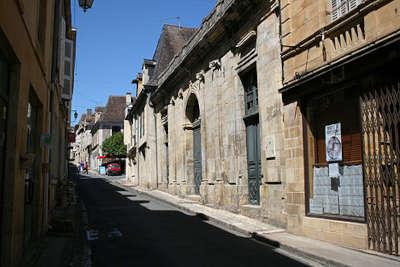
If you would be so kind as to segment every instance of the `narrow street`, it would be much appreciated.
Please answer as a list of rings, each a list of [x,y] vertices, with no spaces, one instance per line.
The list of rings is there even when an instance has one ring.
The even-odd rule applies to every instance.
[[[94,240],[89,241],[92,251],[93,266],[231,266],[305,266],[276,252],[273,248],[248,238],[238,236],[215,227],[198,217],[187,215],[167,204],[134,191],[124,191],[102,178],[90,175],[80,177],[78,184],[79,193],[88,211],[89,223],[92,233],[89,238]]]

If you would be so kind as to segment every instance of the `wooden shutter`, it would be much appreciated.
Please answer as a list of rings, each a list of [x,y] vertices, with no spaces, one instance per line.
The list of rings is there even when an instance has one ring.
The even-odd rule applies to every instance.
[[[349,11],[350,10],[352,10],[356,8],[362,1],[363,0],[348,0]]]
[[[347,12],[348,14],[348,0],[341,0],[340,2],[339,13],[339,17],[340,17],[346,14]]]
[[[314,109],[314,115],[315,119],[313,127],[315,132],[315,143],[316,147],[315,152],[317,153],[315,159],[317,164],[326,164],[326,162],[325,126],[335,123],[341,123],[341,135],[342,139],[343,163],[348,164],[360,163],[362,160],[362,143],[359,119],[359,108],[358,99],[355,94],[351,94],[343,93],[343,95],[337,94],[328,96],[329,101],[322,99],[318,101],[320,106]]]
[[[331,15],[332,21],[333,21],[339,18],[338,9],[339,5],[339,1],[341,0],[331,0]]]

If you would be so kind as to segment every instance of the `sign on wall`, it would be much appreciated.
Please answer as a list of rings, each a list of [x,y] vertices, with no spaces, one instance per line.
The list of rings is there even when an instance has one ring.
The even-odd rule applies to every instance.
[[[329,162],[334,162],[341,161],[343,160],[342,155],[342,149],[341,128],[341,124],[339,123],[335,123],[337,124],[333,124],[325,126],[325,131],[326,153],[326,161]]]

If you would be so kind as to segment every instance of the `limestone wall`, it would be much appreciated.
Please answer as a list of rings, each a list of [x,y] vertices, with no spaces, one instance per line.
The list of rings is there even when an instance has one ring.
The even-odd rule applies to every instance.
[[[237,41],[228,39],[216,50],[190,69],[192,73],[197,73],[196,78],[187,76],[185,81],[176,84],[175,88],[167,88],[172,93],[165,107],[168,114],[168,162],[169,176],[166,178],[166,153],[164,144],[165,132],[161,124],[161,113],[156,113],[157,137],[156,142],[158,163],[151,166],[158,166],[158,184],[160,188],[174,194],[191,197],[195,194],[194,185],[193,154],[193,133],[186,112],[189,97],[194,94],[199,102],[201,125],[202,170],[202,180],[200,192],[200,198],[203,203],[237,212],[282,226],[286,226],[286,193],[285,164],[286,155],[283,144],[284,136],[284,117],[282,100],[278,90],[282,86],[281,81],[282,76],[280,59],[279,20],[275,13],[271,13],[260,21],[250,21],[240,29],[241,36],[236,36]],[[234,48],[235,43],[252,30],[256,30],[256,44],[257,56],[255,63],[258,76],[259,109],[261,129],[261,159],[262,169],[261,202],[259,206],[249,206],[248,196],[246,128],[243,118],[245,114],[244,91],[238,67],[240,55]],[[267,158],[267,150],[272,148],[274,153]],[[140,180],[148,175],[141,173]],[[146,177],[143,185],[151,179]]]
[[[284,82],[288,82],[294,80],[296,76],[301,76],[352,53],[380,39],[385,38],[397,32],[399,25],[399,16],[400,0],[372,0],[360,1],[360,5],[352,11],[336,20],[332,20],[332,8],[329,1],[297,0],[293,1],[289,0],[281,0],[282,14],[282,41],[284,45],[283,55],[284,67]]]

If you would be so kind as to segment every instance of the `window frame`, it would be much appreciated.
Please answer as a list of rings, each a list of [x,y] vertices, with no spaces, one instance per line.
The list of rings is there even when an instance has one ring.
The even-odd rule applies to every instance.
[[[300,101],[303,109],[304,115],[302,119],[302,128],[303,134],[304,154],[305,186],[305,216],[315,218],[327,219],[350,222],[362,223],[366,223],[367,219],[367,207],[366,202],[365,181],[363,151],[363,145],[361,127],[361,113],[359,100],[357,101],[358,107],[357,105],[358,114],[356,114],[358,126],[360,130],[361,140],[361,160],[360,164],[363,170],[362,178],[363,202],[364,216],[360,217],[347,215],[333,214],[321,214],[311,213],[310,209],[311,189],[310,190],[311,183],[311,179],[314,179],[313,174],[313,168],[310,166],[318,165],[317,152],[317,137],[312,134],[316,127],[317,127],[313,117],[310,123],[310,115],[308,109],[312,102],[316,100],[330,95],[332,96],[341,91],[346,92],[346,90],[351,90],[351,88],[346,88],[346,87],[319,95],[318,97],[305,98]],[[346,161],[341,161],[342,165],[346,165]],[[310,131],[312,136],[310,139]]]

